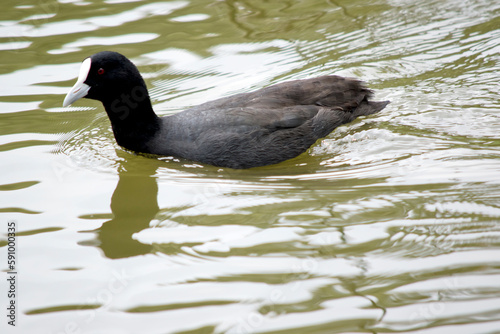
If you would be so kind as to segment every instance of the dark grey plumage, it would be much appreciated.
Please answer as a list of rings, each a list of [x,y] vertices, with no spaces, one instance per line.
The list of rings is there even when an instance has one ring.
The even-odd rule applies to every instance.
[[[222,167],[245,168],[274,164],[297,156],[305,151],[320,138],[325,137],[337,127],[351,121],[360,116],[373,114],[383,109],[390,101],[376,102],[368,101],[372,94],[360,81],[332,75],[281,83],[249,93],[243,93],[205,103],[170,116],[157,117],[152,108],[145,84],[137,69],[126,57],[114,52],[101,52],[91,56],[91,66],[85,83],[91,87],[86,97],[101,100],[110,119],[115,137],[119,145],[134,151],[183,158]]]

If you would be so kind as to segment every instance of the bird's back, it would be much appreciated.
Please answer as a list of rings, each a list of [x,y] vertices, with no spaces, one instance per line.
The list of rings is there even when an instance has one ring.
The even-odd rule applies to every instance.
[[[249,93],[238,94],[208,102],[174,115],[162,118],[163,130],[152,147],[152,153],[174,155],[219,166],[238,168],[246,168],[271,164],[292,158],[305,151],[320,138],[325,137],[337,127],[363,115],[368,115],[382,110],[389,101],[373,102],[368,100],[372,92],[364,87],[360,81],[336,76],[323,76],[311,79],[290,81],[278,84]]]

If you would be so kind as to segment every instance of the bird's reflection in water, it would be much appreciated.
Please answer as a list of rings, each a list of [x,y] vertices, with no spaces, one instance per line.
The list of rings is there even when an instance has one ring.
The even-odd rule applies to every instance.
[[[155,175],[156,169],[161,165],[161,161],[138,156],[134,157],[124,151],[117,151],[118,156],[125,158],[121,161],[119,168],[119,179],[115,190],[112,196],[110,205],[113,216],[111,220],[107,221],[98,229],[94,231],[97,235],[97,246],[101,248],[107,258],[124,258],[149,253],[152,245],[145,245],[132,238],[133,234],[149,227],[159,210],[157,199],[158,193],[158,187]]]

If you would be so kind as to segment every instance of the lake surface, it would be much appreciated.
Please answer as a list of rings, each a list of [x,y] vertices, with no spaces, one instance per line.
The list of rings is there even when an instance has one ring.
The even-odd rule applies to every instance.
[[[262,333],[500,333],[500,0],[242,1],[27,0],[4,2],[0,16],[0,290],[1,333]],[[297,158],[272,166],[243,170],[223,169],[168,157],[157,159],[134,155],[115,144],[108,119],[99,102],[82,99],[66,109],[61,107],[65,94],[75,82],[82,59],[101,50],[116,50],[130,57],[145,77],[157,113],[164,116],[212,99],[259,88],[287,80],[331,74],[360,78],[376,91],[375,99],[392,101],[383,111],[339,128]],[[8,223],[16,227],[16,298],[8,297]],[[10,327],[7,308],[12,299],[16,306],[16,327]]]

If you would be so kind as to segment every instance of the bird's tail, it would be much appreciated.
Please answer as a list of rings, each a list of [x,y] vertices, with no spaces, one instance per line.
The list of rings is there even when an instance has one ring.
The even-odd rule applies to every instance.
[[[352,115],[352,119],[354,119],[360,116],[370,115],[378,112],[385,108],[390,101],[369,101],[365,100],[353,111]]]

